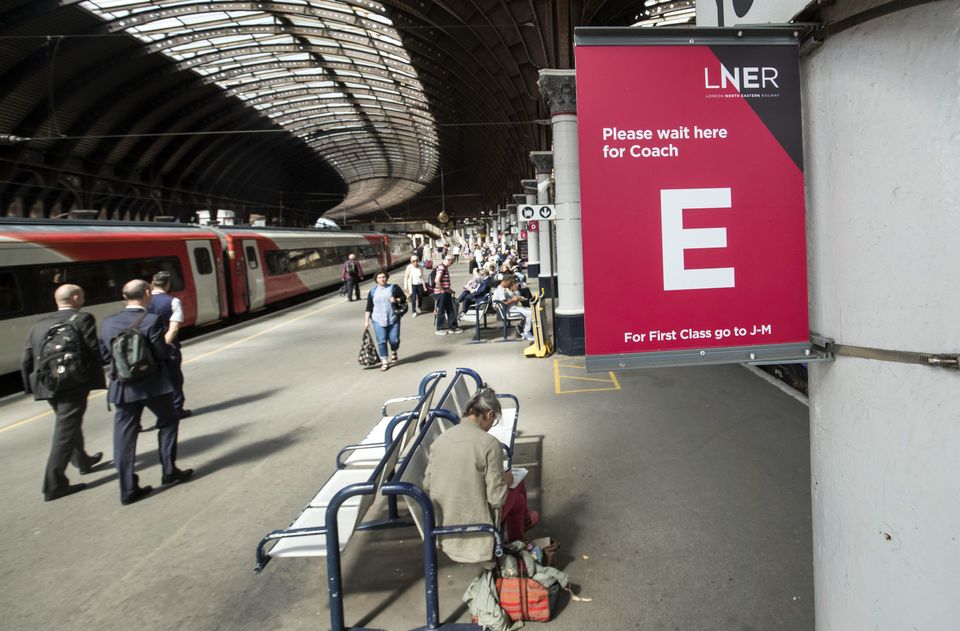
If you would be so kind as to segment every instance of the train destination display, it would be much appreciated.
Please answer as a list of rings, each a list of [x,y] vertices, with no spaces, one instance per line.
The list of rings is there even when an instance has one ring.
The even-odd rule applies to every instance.
[[[577,99],[580,162],[587,368],[593,370],[704,363],[800,361],[809,351],[803,170],[798,49],[795,32],[775,29],[650,32],[655,29],[578,29],[576,35]]]

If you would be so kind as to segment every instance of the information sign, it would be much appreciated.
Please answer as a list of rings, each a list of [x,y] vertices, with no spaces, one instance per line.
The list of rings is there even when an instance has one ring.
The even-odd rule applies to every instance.
[[[527,222],[527,229],[531,232],[538,232],[539,230],[539,225],[537,221],[531,221]]]
[[[529,221],[533,220],[540,221],[552,221],[555,217],[555,206],[547,204],[534,204],[532,205],[519,205],[517,211],[519,221]]]
[[[709,29],[708,35],[693,29],[576,29],[576,54],[587,365],[590,370],[703,363],[800,361],[809,350],[803,171],[798,46],[795,30],[767,29]]]

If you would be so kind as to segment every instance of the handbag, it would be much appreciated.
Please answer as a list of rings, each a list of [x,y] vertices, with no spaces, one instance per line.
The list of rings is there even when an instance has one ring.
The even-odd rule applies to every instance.
[[[527,568],[522,556],[505,551],[505,555],[498,564],[495,582],[501,608],[512,622],[521,621],[536,621],[545,622],[550,620],[560,591],[560,585],[555,583],[548,588],[528,576]],[[516,572],[512,570],[513,562],[516,562]]]
[[[398,319],[407,313],[409,309],[409,305],[406,296],[400,291],[395,293],[397,300],[391,304],[393,310],[394,316]],[[398,293],[401,295],[396,295]]]
[[[364,367],[372,367],[380,364],[381,360],[377,351],[373,337],[369,330],[365,330],[362,339],[361,349],[358,355],[358,363]]]

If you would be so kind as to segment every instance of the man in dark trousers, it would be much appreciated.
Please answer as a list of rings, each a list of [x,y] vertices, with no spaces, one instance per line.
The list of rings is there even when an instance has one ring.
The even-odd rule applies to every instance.
[[[350,253],[347,260],[341,265],[341,280],[346,283],[346,292],[348,301],[360,300],[360,290],[359,286],[363,273],[360,262],[357,258],[355,253]]]
[[[103,457],[102,451],[89,455],[85,452],[82,423],[87,404],[88,393],[92,390],[106,388],[97,341],[95,316],[80,311],[84,303],[84,291],[77,285],[66,284],[57,288],[53,295],[59,310],[43,317],[34,324],[28,335],[23,354],[21,372],[26,393],[33,393],[36,400],[47,400],[56,416],[51,449],[48,459],[43,486],[44,500],[51,501],[82,490],[86,485],[82,483],[71,485],[65,475],[67,463],[72,462],[82,474],[90,473]],[[62,379],[57,378],[56,344],[73,345],[63,339],[75,335],[80,357],[60,363]]]
[[[164,341],[173,348],[173,356],[168,365],[171,379],[174,390],[173,397],[173,402],[179,418],[183,419],[192,415],[192,411],[184,408],[185,397],[183,391],[184,378],[182,371],[182,356],[178,331],[184,320],[181,300],[167,293],[171,286],[171,275],[165,271],[159,271],[152,277],[152,297],[149,312],[159,315],[164,329]]]
[[[126,505],[140,500],[152,491],[151,486],[140,486],[134,471],[137,437],[141,430],[140,419],[145,406],[157,416],[158,450],[162,467],[162,485],[171,485],[186,481],[193,473],[192,469],[179,470],[176,466],[176,454],[179,419],[173,403],[174,388],[169,375],[168,361],[172,355],[172,349],[164,340],[164,330],[160,319],[156,314],[148,313],[152,297],[149,284],[142,280],[131,280],[123,286],[122,294],[127,303],[126,309],[103,320],[100,337],[100,346],[103,359],[111,364],[108,400],[116,406],[114,425],[114,461],[118,471],[121,493],[121,502]],[[113,341],[128,328],[138,330],[146,337],[157,368],[136,380],[122,380],[117,373],[117,366],[112,354]]]

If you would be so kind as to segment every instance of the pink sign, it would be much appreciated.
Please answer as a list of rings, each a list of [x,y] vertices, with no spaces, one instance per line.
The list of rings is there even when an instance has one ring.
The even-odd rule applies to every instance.
[[[796,46],[743,44],[685,45],[578,45],[576,59],[584,271],[586,351],[588,356],[617,356],[621,366],[650,364],[622,360],[627,356],[658,355],[653,364],[722,363],[774,356],[808,343],[806,250],[798,51]],[[669,362],[671,352],[681,359]]]

